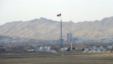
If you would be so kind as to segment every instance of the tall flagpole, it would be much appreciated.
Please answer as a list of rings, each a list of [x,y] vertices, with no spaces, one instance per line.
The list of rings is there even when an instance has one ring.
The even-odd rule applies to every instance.
[[[63,36],[62,31],[63,33],[62,28],[62,20],[61,13],[56,15],[58,16],[56,17],[60,17],[60,46],[63,47]]]
[[[61,47],[63,47],[63,36],[62,31],[63,33],[62,28],[62,16],[61,18],[60,23],[60,27],[61,31],[60,29],[61,33],[61,37],[60,35],[61,39]]]

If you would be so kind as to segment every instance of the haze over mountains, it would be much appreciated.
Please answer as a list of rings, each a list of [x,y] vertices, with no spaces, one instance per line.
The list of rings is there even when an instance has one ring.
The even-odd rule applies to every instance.
[[[26,22],[20,21],[7,23],[3,25],[0,26],[0,35],[3,36],[13,37],[26,38],[30,39],[43,40],[58,40],[60,35],[60,23],[56,21],[44,18],[42,18],[38,19],[30,20]],[[67,33],[71,33],[70,32],[72,33],[74,37],[79,38],[94,39],[92,40],[106,39],[111,41],[112,39],[113,41],[113,16],[111,17],[104,18],[101,20],[97,20],[92,22],[90,21],[91,22],[88,21],[76,23],[70,22],[72,21],[68,22],[63,22],[63,38],[66,39]]]

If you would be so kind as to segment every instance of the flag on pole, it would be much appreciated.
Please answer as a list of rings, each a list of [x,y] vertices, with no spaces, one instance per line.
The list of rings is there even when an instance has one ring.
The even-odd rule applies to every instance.
[[[57,14],[57,17],[60,17],[61,15],[61,13]]]

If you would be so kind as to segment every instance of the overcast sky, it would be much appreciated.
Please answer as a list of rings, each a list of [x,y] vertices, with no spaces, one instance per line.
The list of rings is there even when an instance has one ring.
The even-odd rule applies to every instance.
[[[60,19],[56,17],[56,14],[60,12],[62,13],[63,20],[66,21],[71,20],[75,22],[83,21],[87,20],[91,21],[89,20],[97,20],[95,19],[99,20],[105,17],[108,17],[113,16],[113,0],[0,0],[0,24],[2,24],[8,22],[22,20],[30,20],[36,18],[44,17],[49,19],[58,20]]]

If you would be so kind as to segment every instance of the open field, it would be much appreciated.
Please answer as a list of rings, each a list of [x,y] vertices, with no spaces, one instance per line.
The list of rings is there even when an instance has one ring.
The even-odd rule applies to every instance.
[[[1,55],[0,58],[0,64],[113,64],[113,53],[111,54],[86,54],[72,55],[50,55],[52,54],[44,55],[30,54],[15,55]]]

